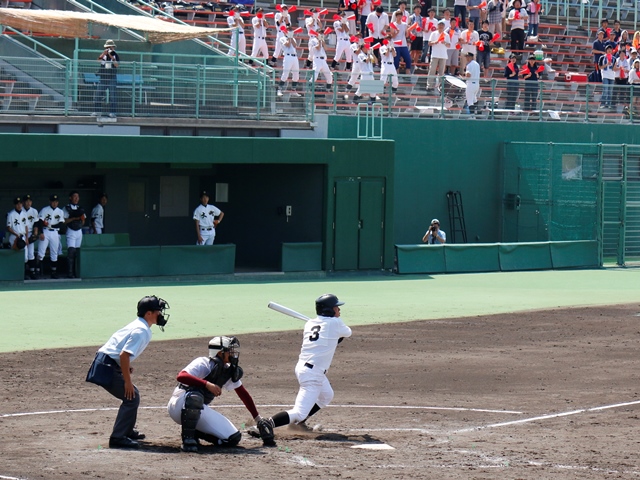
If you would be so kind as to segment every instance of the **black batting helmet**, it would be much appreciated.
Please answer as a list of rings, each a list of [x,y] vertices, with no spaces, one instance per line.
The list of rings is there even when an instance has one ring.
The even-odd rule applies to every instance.
[[[344,302],[340,302],[336,295],[330,294],[325,294],[317,298],[315,303],[316,307],[316,313],[323,316],[330,317],[334,317],[335,313],[333,309],[335,307],[344,305]]]

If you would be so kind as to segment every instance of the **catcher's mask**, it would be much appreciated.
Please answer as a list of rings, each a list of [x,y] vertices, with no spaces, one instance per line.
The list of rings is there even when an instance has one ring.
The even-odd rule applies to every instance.
[[[137,309],[137,315],[142,318],[149,311],[160,311],[157,320],[157,324],[163,332],[164,328],[168,321],[170,316],[169,314],[165,314],[165,310],[170,308],[169,304],[164,299],[154,296],[145,296],[138,302]]]
[[[209,352],[209,357],[213,359],[217,356],[219,352],[229,352],[230,356],[230,363],[235,366],[237,366],[240,352],[240,343],[236,336],[216,336],[211,339],[208,344]]]

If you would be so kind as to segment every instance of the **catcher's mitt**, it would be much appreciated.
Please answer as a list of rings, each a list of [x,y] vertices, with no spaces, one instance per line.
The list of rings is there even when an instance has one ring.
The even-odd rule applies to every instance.
[[[263,442],[264,446],[269,446],[271,447],[276,446],[274,431],[274,427],[271,419],[260,419],[257,424],[258,431]]]
[[[25,240],[21,237],[17,237],[14,243],[14,248],[17,250],[21,250],[25,248],[26,244]]]
[[[30,234],[29,239],[29,243],[33,243],[35,242],[37,238],[36,235],[32,234]]]

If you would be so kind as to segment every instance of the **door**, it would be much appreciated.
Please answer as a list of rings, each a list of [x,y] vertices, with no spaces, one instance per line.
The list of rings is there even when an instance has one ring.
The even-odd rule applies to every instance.
[[[154,245],[158,244],[159,239],[153,233],[153,206],[150,199],[150,180],[145,177],[133,177],[129,179],[128,190],[128,220],[130,240],[132,246]]]
[[[333,266],[334,270],[344,270],[375,269],[382,268],[383,262],[384,236],[384,179],[375,178],[371,179],[351,178],[337,180],[334,186],[335,200],[334,235],[334,251]]]
[[[550,189],[549,184],[549,171],[537,168],[527,168],[519,167],[516,174],[505,179],[505,196],[503,200],[503,219],[502,242],[524,242],[547,241],[549,236],[547,225]]]

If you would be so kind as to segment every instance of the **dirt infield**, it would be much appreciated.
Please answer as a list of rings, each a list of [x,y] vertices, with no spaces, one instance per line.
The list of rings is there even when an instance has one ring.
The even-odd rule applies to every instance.
[[[168,416],[164,407],[173,391],[175,374],[195,356],[205,355],[208,338],[152,343],[135,364],[134,380],[143,395],[137,427],[148,435],[140,451],[108,450],[107,443],[115,412],[119,402],[98,387],[83,382],[96,348],[87,348],[1,354],[0,478],[57,479],[182,479],[336,478],[347,479],[443,479],[640,478],[638,426],[640,409],[638,343],[640,336],[640,306],[627,306],[581,308],[355,328],[353,337],[340,344],[329,377],[336,393],[332,406],[318,413],[311,423],[323,425],[320,432],[303,436],[283,427],[276,430],[278,448],[263,448],[260,441],[243,434],[242,448],[224,450],[206,447],[198,455],[179,452],[180,429]],[[299,332],[243,335],[240,361],[245,371],[244,384],[252,394],[262,415],[270,415],[293,402],[298,387],[293,372],[300,342]],[[234,393],[226,393],[213,403],[240,428],[250,416]],[[386,450],[350,448],[384,444],[394,448]],[[154,327],[154,338],[163,337]],[[348,308],[343,313],[348,324]]]

